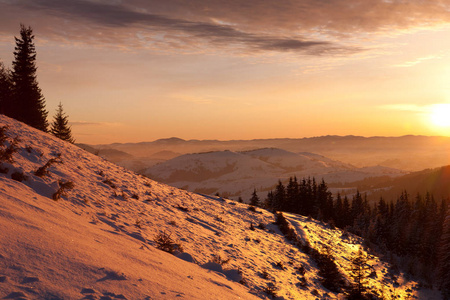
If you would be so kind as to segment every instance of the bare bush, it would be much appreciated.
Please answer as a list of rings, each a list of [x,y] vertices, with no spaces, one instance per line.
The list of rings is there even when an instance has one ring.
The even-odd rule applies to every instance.
[[[164,232],[164,231],[159,233],[155,236],[154,241],[156,243],[156,247],[161,250],[169,253],[173,253],[176,250],[182,252],[183,252],[183,249],[181,245],[176,243],[172,240],[171,235]]]
[[[19,148],[18,147],[19,138],[17,137],[15,137],[5,149],[0,149],[0,162],[6,162],[13,163],[14,161],[12,155],[17,152]]]
[[[63,196],[67,196],[66,195],[67,190],[70,190],[74,188],[74,183],[71,181],[63,182],[61,179],[59,182],[59,189],[53,194],[52,198],[56,201],[60,199],[62,195]]]
[[[11,174],[11,179],[21,182],[25,181],[26,179],[27,181],[27,176],[22,172],[16,171]]]
[[[229,257],[228,259],[224,259],[219,255],[221,254],[215,254],[214,256],[213,254],[212,262],[222,265],[223,265],[229,262],[230,261]]]
[[[102,182],[114,189],[116,188],[116,185],[109,179],[107,178],[102,181]]]
[[[39,177],[43,177],[49,174],[49,173],[48,169],[53,165],[58,163],[61,164],[62,162],[59,155],[57,157],[49,159],[45,164],[37,169],[34,173],[35,175]]]
[[[264,292],[273,298],[276,297],[277,297],[277,293],[278,289],[273,283],[269,283],[264,289]]]
[[[7,139],[6,130],[7,132],[8,126],[1,126],[0,129],[0,145],[4,145],[3,144]]]

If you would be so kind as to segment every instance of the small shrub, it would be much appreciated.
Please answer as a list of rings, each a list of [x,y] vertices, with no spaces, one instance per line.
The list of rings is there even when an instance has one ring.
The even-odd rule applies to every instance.
[[[265,230],[266,228],[265,224],[264,224],[260,222],[257,227],[262,230]]]
[[[155,236],[154,241],[156,244],[156,248],[169,253],[173,253],[176,250],[180,252],[183,252],[183,248],[181,245],[174,242],[171,237],[170,234],[166,234],[164,231],[159,233]]]
[[[277,293],[278,289],[273,283],[269,283],[264,289],[264,292],[268,295],[272,297],[272,298],[277,297]]]
[[[27,178],[27,176],[22,172],[17,171],[11,174],[11,179],[21,182],[25,181]]]
[[[276,267],[281,268],[279,269],[284,270],[284,264],[280,261],[276,263]]]
[[[299,274],[303,275],[307,272],[306,271],[303,265],[299,265],[301,266],[297,267],[297,270]]]
[[[249,206],[248,209],[249,210],[253,212],[256,212],[256,208],[253,206]]]
[[[228,259],[221,259],[223,258],[219,255],[221,254],[215,254],[217,255],[213,255],[213,257],[211,261],[218,264],[223,265],[229,262],[230,261],[229,257]]]
[[[144,185],[148,187],[151,187],[151,184],[149,182],[145,182]]]
[[[7,132],[8,126],[4,125],[6,126],[1,126],[0,129],[0,145],[4,145],[3,144],[7,139],[6,130]]]
[[[74,188],[74,183],[71,181],[63,182],[61,179],[59,182],[59,189],[53,194],[52,198],[56,201],[62,197],[60,196],[66,196],[66,191]]]
[[[60,157],[55,157],[57,158],[52,158],[47,161],[43,166],[38,168],[34,173],[35,175],[39,177],[43,177],[49,173],[48,169],[54,164],[58,163],[62,163],[62,161],[58,158]]]
[[[298,286],[302,288],[306,288],[307,286],[307,281],[305,277],[303,277],[300,279],[299,280]]]
[[[116,188],[116,186],[111,180],[107,178],[108,179],[104,179],[102,182],[114,189]]]
[[[249,229],[253,231],[255,230],[255,229],[252,222],[251,221]]]
[[[137,193],[133,193],[131,197],[132,198],[138,200],[139,200],[139,195]]]
[[[136,218],[135,225],[135,226],[141,229],[142,229],[142,224],[141,220],[137,219]]]
[[[246,280],[243,276],[243,279],[242,277],[240,281],[239,279],[239,283],[245,286],[248,284],[247,279]]]
[[[177,225],[176,221],[172,220],[173,221],[169,221],[168,224],[173,226],[177,226]]]
[[[17,152],[19,148],[18,147],[19,138],[17,137],[15,137],[5,149],[0,149],[0,162],[8,162],[13,163],[14,161],[12,155]]]
[[[263,269],[262,273],[261,271],[261,276],[263,279],[267,279],[269,278],[269,274],[267,270],[265,269]]]

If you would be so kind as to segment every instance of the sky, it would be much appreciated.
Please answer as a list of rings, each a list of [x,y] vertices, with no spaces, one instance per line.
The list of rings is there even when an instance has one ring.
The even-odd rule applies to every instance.
[[[187,139],[214,139],[297,138],[326,135],[392,136],[410,135],[450,135],[450,85],[450,0],[423,1],[415,0],[262,0],[256,1],[234,0],[223,1],[215,0],[0,0],[0,60],[9,68],[14,57],[15,36],[19,36],[21,23],[32,27],[35,38],[39,85],[45,98],[50,122],[60,101],[68,115],[76,142],[95,144],[119,142],[139,142],[171,137]]]

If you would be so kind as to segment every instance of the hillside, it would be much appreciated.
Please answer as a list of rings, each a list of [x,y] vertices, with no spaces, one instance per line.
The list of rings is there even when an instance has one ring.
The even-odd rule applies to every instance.
[[[217,193],[231,197],[248,199],[256,187],[262,198],[279,180],[286,181],[291,175],[299,178],[315,176],[328,182],[351,182],[369,177],[387,176],[394,177],[405,174],[400,170],[381,166],[360,168],[313,153],[295,153],[275,148],[266,148],[241,152],[225,151],[217,151],[183,155],[153,166],[140,172],[152,179],[194,192],[209,194]]]
[[[0,242],[0,297],[4,299],[245,299],[271,298],[264,292],[270,284],[276,287],[280,299],[336,299],[344,296],[325,289],[321,283],[317,265],[312,258],[286,239],[275,224],[273,214],[263,210],[252,212],[246,205],[216,197],[208,197],[173,188],[145,178],[74,146],[0,115],[0,127],[6,126],[6,140],[0,145],[3,152],[18,135],[17,148],[12,156],[13,162],[1,162],[0,185],[0,222],[2,230]],[[349,259],[359,247],[360,239],[301,216],[288,214],[287,219],[303,243],[309,242],[313,248],[322,249],[321,245],[328,245],[340,270],[348,280]],[[369,280],[369,285],[378,292],[406,297],[407,291],[422,299],[439,299],[436,293],[426,290],[418,290],[416,282],[406,280],[401,274],[394,275],[387,264],[371,254],[369,262],[375,273]],[[166,253],[156,248],[155,235],[168,233],[174,241],[181,244],[184,252]],[[54,194],[69,182],[73,183],[73,188],[67,188],[59,199],[53,200]],[[36,170],[52,161],[45,172],[37,176]],[[250,224],[254,224],[256,229],[250,230]]]
[[[450,187],[448,183],[450,182],[450,166],[445,166],[440,168],[428,169],[411,173],[393,178],[392,177],[368,178],[361,181],[350,183],[349,185],[356,187],[362,192],[367,193],[369,201],[370,200],[378,201],[381,196],[388,200],[395,200],[405,189],[409,193],[411,197],[416,197],[417,194],[424,196],[428,193],[434,196],[436,200],[439,200],[450,197]],[[346,185],[338,185],[342,187]]]

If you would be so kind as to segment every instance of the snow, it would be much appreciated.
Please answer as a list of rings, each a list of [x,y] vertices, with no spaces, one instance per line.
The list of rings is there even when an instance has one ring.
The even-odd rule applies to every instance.
[[[254,189],[259,192],[259,196],[264,198],[269,190],[275,186],[279,179],[285,181],[293,175],[300,179],[304,177],[315,177],[319,180],[324,179],[327,183],[340,182],[344,183],[361,180],[368,177],[387,176],[395,177],[405,174],[403,171],[382,166],[359,168],[312,153],[295,153],[275,148],[266,148],[242,152],[224,151],[216,151],[204,153],[186,154],[150,167],[143,171],[146,176],[188,191],[215,194],[216,192],[230,196],[236,199],[240,196],[244,199],[249,199]]]
[[[274,224],[273,213],[258,208],[256,212],[248,211],[248,206],[226,199],[192,193],[156,182],[118,166],[83,150],[1,115],[0,126],[8,125],[7,133],[10,138],[20,136],[19,147],[12,163],[0,163],[9,170],[0,176],[0,298],[19,299],[246,299],[270,298],[263,290],[271,283],[278,288],[279,299],[337,299],[342,297],[323,288],[320,283],[315,263],[294,245],[289,243]],[[339,261],[345,261],[358,246],[358,239],[342,239],[340,233],[312,220],[289,214],[288,219],[299,235],[316,243],[329,243],[329,236],[333,236],[335,255]],[[173,255],[157,249],[153,237],[162,232],[168,233],[175,242],[181,244],[184,252]],[[60,187],[62,182],[72,181],[75,186],[56,202],[51,197]],[[50,165],[48,175],[41,178],[33,173],[54,157],[60,157],[61,163]],[[17,171],[25,173],[26,179],[21,182],[11,179],[11,175]],[[402,282],[396,290],[400,295],[415,282]],[[303,276],[298,273],[298,266],[303,266],[306,272]],[[229,261],[221,265],[216,262],[219,257]],[[386,288],[392,287],[392,280],[386,279]],[[299,287],[300,280],[306,280],[306,287]],[[372,263],[381,264],[378,258],[372,257]],[[262,273],[267,273],[269,278],[263,278]],[[250,230],[251,223],[256,230]]]

